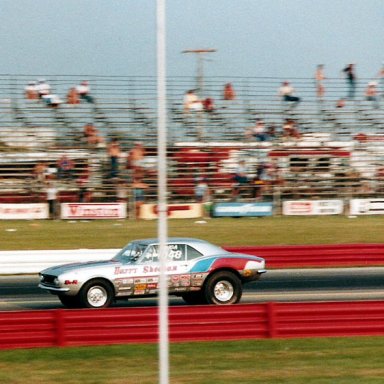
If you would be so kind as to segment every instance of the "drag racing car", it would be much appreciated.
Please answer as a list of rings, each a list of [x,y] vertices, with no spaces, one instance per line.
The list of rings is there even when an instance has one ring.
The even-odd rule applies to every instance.
[[[63,305],[70,307],[101,308],[110,306],[116,299],[122,299],[155,296],[158,292],[160,268],[159,251],[159,239],[144,239],[132,241],[110,260],[69,264],[51,267],[40,272],[40,282],[39,287],[58,296]],[[189,304],[233,304],[240,301],[242,294],[243,284],[260,279],[261,274],[266,272],[264,259],[256,256],[228,252],[222,248],[203,240],[188,238],[169,238],[166,244],[165,251],[167,259],[165,263],[169,294],[180,296]]]

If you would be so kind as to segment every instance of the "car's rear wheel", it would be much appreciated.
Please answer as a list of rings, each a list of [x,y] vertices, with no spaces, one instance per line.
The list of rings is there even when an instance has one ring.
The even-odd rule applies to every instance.
[[[208,278],[204,287],[204,295],[207,303],[210,304],[224,305],[227,304],[234,304],[240,301],[242,294],[242,285],[240,279],[234,273],[227,271],[222,271],[212,275]]]
[[[59,298],[61,302],[65,307],[70,308],[76,308],[80,307],[80,303],[78,297],[76,296],[69,296],[59,295]]]
[[[89,308],[103,308],[108,307],[112,303],[113,297],[113,289],[109,283],[99,279],[89,281],[89,282],[84,285],[80,292],[79,298],[82,306]]]
[[[206,302],[205,298],[202,292],[200,291],[198,292],[189,292],[182,295],[183,300],[188,304],[194,305],[201,304],[205,304]]]

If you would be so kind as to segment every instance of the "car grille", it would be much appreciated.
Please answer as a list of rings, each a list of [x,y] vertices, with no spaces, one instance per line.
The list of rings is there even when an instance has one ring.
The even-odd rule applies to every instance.
[[[50,285],[54,286],[55,285],[54,281],[56,277],[57,276],[49,275],[44,274],[43,276],[42,274],[42,278],[41,283],[42,283],[46,285]]]

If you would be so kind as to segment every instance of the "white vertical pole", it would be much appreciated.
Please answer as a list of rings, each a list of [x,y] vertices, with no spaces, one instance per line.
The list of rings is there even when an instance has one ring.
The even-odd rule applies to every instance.
[[[158,305],[159,319],[159,384],[169,384],[169,341],[168,308],[168,286],[166,270],[167,268],[166,250],[167,232],[167,212],[166,193],[167,185],[166,162],[166,139],[167,135],[166,122],[166,53],[165,10],[165,0],[157,0],[157,88],[158,110],[158,145],[157,149],[158,155],[158,230],[159,246],[160,266],[159,289],[159,301]]]

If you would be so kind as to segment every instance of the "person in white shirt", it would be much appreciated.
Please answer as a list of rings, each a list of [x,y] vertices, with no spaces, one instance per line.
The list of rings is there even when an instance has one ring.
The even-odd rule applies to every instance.
[[[86,101],[90,103],[93,103],[94,101],[93,97],[90,94],[90,87],[88,81],[82,81],[76,88],[78,94],[80,98],[81,99]]]
[[[37,84],[36,87],[37,93],[38,91],[39,98],[43,98],[43,96],[48,95],[51,93],[51,88],[49,84],[44,80],[46,79],[40,79]]]
[[[297,106],[300,102],[302,100],[298,97],[293,95],[295,91],[293,87],[290,85],[288,81],[284,81],[279,89],[278,95],[282,97],[282,100],[288,102],[293,102],[292,107],[293,107]]]
[[[48,203],[49,207],[49,214],[51,219],[52,219],[56,218],[57,208],[56,210],[57,200],[57,195],[58,191],[56,187],[51,182],[47,184],[46,193],[46,199]]]
[[[184,97],[184,111],[186,112],[195,111],[199,111],[203,110],[203,105],[201,101],[196,94],[194,90],[191,90],[187,91]]]

